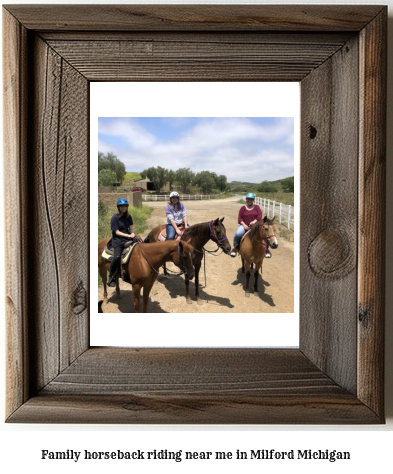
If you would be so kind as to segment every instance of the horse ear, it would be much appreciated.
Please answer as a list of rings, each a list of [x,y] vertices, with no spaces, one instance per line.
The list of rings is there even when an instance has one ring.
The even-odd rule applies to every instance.
[[[225,217],[225,215],[222,219],[220,219],[221,224],[224,220]]]
[[[214,224],[219,224],[219,218],[217,218],[214,222]]]
[[[265,223],[267,219],[267,218],[266,214],[263,219],[264,224]]]
[[[272,224],[274,221],[276,216],[274,216],[271,220]]]

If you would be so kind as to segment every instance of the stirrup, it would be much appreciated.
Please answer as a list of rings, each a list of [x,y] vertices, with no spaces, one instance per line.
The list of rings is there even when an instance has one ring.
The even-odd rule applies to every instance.
[[[271,258],[271,254],[270,251],[266,251],[265,256],[265,258]]]

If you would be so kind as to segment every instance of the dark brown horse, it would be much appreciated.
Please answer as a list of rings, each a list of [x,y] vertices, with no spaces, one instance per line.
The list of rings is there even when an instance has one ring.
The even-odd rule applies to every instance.
[[[134,301],[135,312],[140,312],[140,292],[143,287],[143,312],[147,312],[149,294],[153,285],[157,278],[160,267],[166,262],[171,261],[181,269],[185,274],[188,280],[193,278],[194,273],[193,262],[192,262],[194,251],[191,245],[185,242],[170,241],[153,244],[137,243],[134,249],[128,264],[121,266],[126,280],[131,282]],[[110,238],[107,238],[100,243],[98,247],[98,265],[104,288],[104,302],[107,303],[107,270],[109,270],[110,264],[107,260],[102,257],[102,253]],[[116,294],[120,298],[119,275],[116,276]]]
[[[195,293],[198,304],[202,304],[199,295],[199,273],[204,253],[203,247],[210,240],[214,241],[227,255],[232,250],[227,238],[225,226],[223,224],[224,217],[221,219],[218,218],[209,222],[196,224],[189,227],[184,230],[181,240],[190,243],[195,250],[193,260],[193,264],[195,268]],[[157,242],[159,234],[165,227],[165,225],[159,225],[152,229],[143,242]],[[185,280],[186,290],[186,298],[188,303],[192,303],[189,293],[189,279],[186,274]]]
[[[275,234],[274,223],[274,219],[269,219],[265,216],[262,221],[257,221],[252,227],[250,231],[246,233],[240,245],[240,253],[242,260],[242,273],[246,272],[246,283],[245,294],[248,298],[250,295],[249,289],[250,271],[251,264],[255,266],[254,273],[254,294],[258,294],[258,283],[259,269],[262,273],[262,264],[269,246],[275,250],[278,246],[278,242]]]

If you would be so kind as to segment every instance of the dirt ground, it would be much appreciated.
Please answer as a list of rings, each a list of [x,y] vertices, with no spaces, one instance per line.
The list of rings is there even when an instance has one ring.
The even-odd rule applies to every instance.
[[[239,256],[234,258],[219,251],[213,255],[205,253],[205,271],[203,262],[200,273],[200,295],[203,301],[202,305],[196,303],[194,280],[190,284],[190,294],[193,299],[192,304],[186,303],[184,277],[172,274],[165,276],[161,271],[151,291],[148,311],[153,313],[294,313],[294,243],[280,237],[278,249],[271,251],[273,258],[264,260],[262,269],[263,273],[263,283],[260,275],[258,287],[260,295],[254,295],[251,290],[250,297],[246,297],[244,289],[246,278],[241,271],[241,260]],[[203,201],[185,201],[188,213],[190,225],[225,217],[224,223],[231,246],[233,242],[233,236],[237,228],[237,216],[240,206],[237,202],[237,197],[219,200]],[[108,288],[108,304],[103,306],[104,313],[129,313],[134,311],[131,285],[120,281],[121,299],[116,298],[115,289]],[[165,201],[155,203],[144,203],[154,208],[148,223],[148,229],[140,237],[145,237],[152,228],[159,224],[165,223]],[[204,248],[214,251],[218,246],[210,240]],[[170,262],[167,269],[178,272],[177,268]],[[252,291],[254,278],[252,270],[250,285]],[[98,293],[101,300],[104,288],[100,287]]]

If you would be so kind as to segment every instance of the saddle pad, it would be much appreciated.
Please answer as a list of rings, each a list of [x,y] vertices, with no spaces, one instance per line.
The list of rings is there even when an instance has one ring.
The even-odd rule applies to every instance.
[[[162,242],[166,241],[167,237],[166,235],[166,231],[164,228],[159,234],[157,238],[158,240],[158,241]],[[173,240],[180,241],[181,239],[181,235],[176,235],[176,238]],[[182,230],[182,235],[184,231],[184,228],[179,228]]]
[[[122,254],[122,264],[124,264],[128,263],[132,253],[135,246],[138,242],[134,242],[131,246],[126,249]],[[106,246],[101,256],[110,262],[113,260],[113,254],[108,253],[107,248]]]

